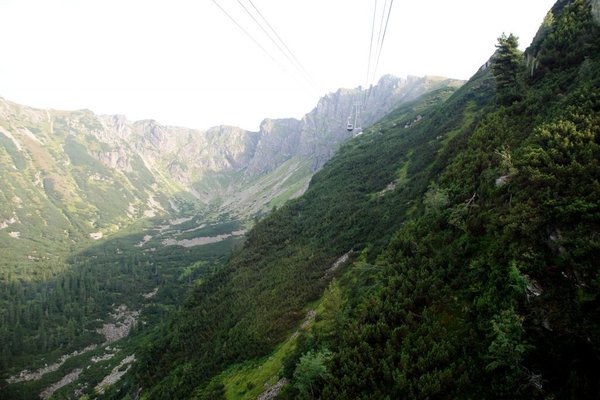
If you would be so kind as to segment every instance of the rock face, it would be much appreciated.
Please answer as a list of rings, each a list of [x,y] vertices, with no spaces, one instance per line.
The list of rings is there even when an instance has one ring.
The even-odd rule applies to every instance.
[[[368,126],[404,102],[412,100],[429,90],[449,85],[461,85],[460,81],[434,77],[410,77],[403,79],[388,75],[381,78],[378,84],[368,89],[340,89],[321,98],[316,107],[301,119],[267,119],[262,122],[258,132],[251,132],[229,126],[217,126],[204,131],[175,127],[163,126],[154,121],[149,120],[130,123],[120,116],[108,116],[100,117],[105,128],[103,132],[95,133],[97,139],[112,145],[120,145],[120,149],[112,149],[103,153],[94,153],[95,157],[111,168],[130,170],[131,161],[124,157],[124,148],[131,147],[129,154],[139,154],[153,167],[167,172],[169,177],[186,188],[202,182],[210,175],[242,172],[246,181],[273,171],[287,161],[295,157],[310,161],[313,171],[318,170],[353,133],[346,130],[346,121],[353,112],[355,102],[361,103],[361,125]],[[211,201],[210,196],[201,196],[203,201]],[[222,187],[217,192],[221,195]]]
[[[248,169],[249,173],[267,172],[274,169],[278,162],[287,157],[299,156],[303,159],[310,159],[313,171],[317,170],[333,155],[340,145],[355,133],[346,131],[346,124],[349,117],[354,121],[354,105],[359,102],[360,116],[358,121],[362,127],[367,127],[401,104],[415,99],[426,92],[444,86],[461,85],[460,81],[436,77],[409,77],[405,79],[387,75],[381,78],[378,84],[368,89],[340,89],[321,98],[315,108],[300,120],[289,119],[283,120],[266,120],[261,124],[260,137],[256,155]]]
[[[387,75],[381,78],[378,84],[367,90],[357,89],[341,89],[320,99],[317,106],[300,120],[292,119],[267,119],[262,122],[258,132],[249,132],[236,127],[220,126],[203,131],[174,127],[162,126],[153,121],[139,121],[131,124],[119,117],[102,117],[107,128],[133,145],[133,149],[156,167],[164,168],[174,180],[187,187],[202,181],[208,174],[242,172],[247,180],[273,171],[282,164],[296,156],[311,161],[313,171],[319,169],[335,152],[341,143],[353,135],[345,129],[348,116],[353,112],[354,103],[361,102],[361,122],[363,126],[368,126],[399,105],[435,88],[450,85],[461,85],[460,81],[431,77],[403,79]],[[117,153],[106,153],[105,157],[98,157],[107,165],[113,167],[125,167],[129,164]]]

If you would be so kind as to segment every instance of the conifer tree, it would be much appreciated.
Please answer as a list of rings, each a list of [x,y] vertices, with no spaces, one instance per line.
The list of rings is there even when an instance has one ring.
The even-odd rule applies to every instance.
[[[518,97],[518,87],[517,80],[519,69],[521,62],[521,53],[518,49],[518,38],[511,33],[508,37],[503,33],[498,39],[497,48],[492,69],[496,82],[497,91],[499,98],[502,103],[510,103]]]

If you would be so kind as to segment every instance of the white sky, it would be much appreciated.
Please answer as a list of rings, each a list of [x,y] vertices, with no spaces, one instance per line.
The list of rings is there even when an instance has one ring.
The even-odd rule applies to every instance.
[[[0,97],[35,107],[62,109],[88,109],[101,114],[125,114],[130,120],[155,119],[161,123],[202,129],[225,123],[256,131],[263,118],[300,117],[314,107],[319,97],[341,87],[354,87],[366,84],[368,58],[374,0],[252,0],[312,76],[316,86],[308,85],[234,0],[216,0],[226,9],[257,39],[280,64],[275,63],[209,0],[0,0]],[[395,0],[393,6],[376,80],[383,74],[406,75],[438,75],[468,79],[493,52],[497,37],[503,32],[519,35],[522,49],[526,48],[554,0]],[[240,0],[250,9],[247,0]],[[380,9],[385,0],[378,0]],[[378,12],[375,36],[380,16]]]

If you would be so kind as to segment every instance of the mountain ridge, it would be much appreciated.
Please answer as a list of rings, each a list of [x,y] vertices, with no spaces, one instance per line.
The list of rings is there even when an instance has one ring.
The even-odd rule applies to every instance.
[[[14,244],[27,247],[26,254],[12,253],[25,258],[33,255],[37,241],[50,243],[58,238],[64,243],[74,243],[82,239],[104,237],[120,230],[140,218],[176,215],[181,209],[195,210],[214,215],[228,213],[243,221],[264,214],[290,197],[301,194],[311,177],[352,134],[345,129],[346,118],[355,97],[367,94],[359,88],[341,90],[325,95],[316,107],[301,119],[265,119],[256,133],[224,124],[203,131],[184,127],[163,126],[154,120],[128,121],[123,115],[97,115],[87,109],[71,111],[32,108],[0,99],[0,163],[6,167],[1,177],[3,204],[0,208],[0,224],[12,226],[0,230],[0,242],[5,249]],[[459,86],[461,81],[437,78],[393,78],[388,76],[381,80],[385,87],[375,86],[365,109],[371,117],[365,117],[365,125],[388,108],[438,86]],[[37,215],[34,219],[29,217],[35,204]],[[47,221],[56,221],[47,228]],[[44,235],[53,237],[45,241]],[[49,257],[49,250],[42,257]]]

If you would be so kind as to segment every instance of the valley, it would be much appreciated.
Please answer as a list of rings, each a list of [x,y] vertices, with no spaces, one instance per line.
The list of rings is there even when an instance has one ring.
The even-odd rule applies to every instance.
[[[522,52],[515,34],[500,34],[493,53],[466,82],[438,77],[397,78],[386,74],[371,88],[340,89],[321,98],[315,108],[301,118],[264,119],[257,132],[225,125],[201,130],[160,125],[156,120],[128,121],[125,117],[97,115],[90,111],[42,110],[0,100],[0,399],[280,399],[598,399],[600,393],[600,272],[596,259],[600,243],[600,9],[599,0],[559,0],[550,8],[530,45]],[[347,114],[362,101],[361,125]]]
[[[98,391],[109,372],[134,355],[132,350],[118,350],[122,346],[134,346],[173,314],[188,290],[216,272],[232,253],[241,246],[248,230],[271,210],[304,193],[312,176],[352,134],[344,129],[344,112],[355,96],[366,93],[357,88],[329,94],[302,120],[264,120],[260,132],[248,132],[232,127],[214,127],[205,132],[162,126],[153,121],[129,122],[121,116],[97,116],[86,110],[72,112],[33,109],[0,99],[2,184],[0,245],[5,255],[0,262],[0,301],[3,309],[0,333],[1,354],[0,365],[7,387],[1,391],[11,398],[45,397]],[[386,76],[373,91],[371,108],[365,108],[365,124],[375,120],[388,110],[434,89],[459,87],[460,81],[437,78],[412,78],[405,80]],[[115,374],[107,382],[117,381]]]

